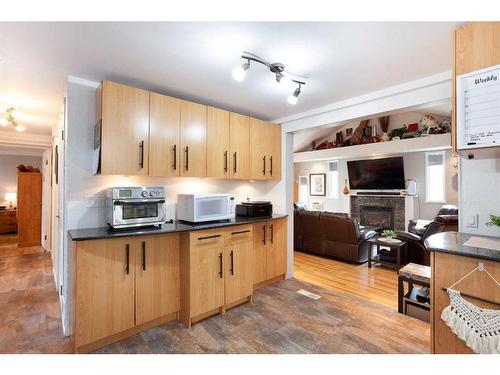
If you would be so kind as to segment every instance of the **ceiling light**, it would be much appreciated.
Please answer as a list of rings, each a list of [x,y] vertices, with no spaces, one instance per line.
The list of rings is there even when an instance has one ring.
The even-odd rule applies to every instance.
[[[21,132],[25,130],[24,126],[20,125],[16,122],[16,118],[20,113],[17,109],[13,107],[10,107],[6,109],[7,117],[2,119],[0,119],[0,125],[4,127],[11,125],[17,130],[15,131]]]
[[[250,66],[250,60],[247,60],[247,63],[245,63],[241,66],[234,68],[232,72],[233,77],[236,81],[240,82],[244,80],[246,74],[246,70],[248,70]]]
[[[232,74],[235,80],[239,82],[243,81],[245,77],[246,73],[250,66],[250,61],[254,61],[266,66],[275,76],[275,80],[279,83],[287,82],[288,83],[295,83],[299,85],[299,87],[287,100],[292,104],[297,104],[297,98],[301,91],[300,90],[301,85],[305,85],[305,82],[295,79],[290,77],[288,73],[285,74],[285,66],[281,63],[270,63],[258,56],[254,54],[247,52],[243,52],[241,57],[248,61],[240,67],[233,68]]]
[[[25,127],[21,125],[16,125],[15,128],[15,130],[19,132],[23,132],[25,129]]]
[[[301,87],[300,83],[299,86],[294,92],[294,93],[289,96],[288,99],[287,98],[289,104],[294,105],[296,104],[298,100],[298,96],[300,95],[301,91],[300,87]]]

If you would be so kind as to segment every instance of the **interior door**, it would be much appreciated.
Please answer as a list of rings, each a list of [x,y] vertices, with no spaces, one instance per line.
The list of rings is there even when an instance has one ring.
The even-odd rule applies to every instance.
[[[185,101],[181,101],[181,176],[186,177],[206,177],[206,121],[207,107],[199,104]]]
[[[230,158],[230,112],[211,107],[207,107],[207,177],[220,178],[229,178]]]
[[[282,219],[278,220],[269,221],[268,230],[268,242],[269,240],[267,251],[267,279],[271,279],[285,274],[287,269],[287,254],[286,231],[286,219]]]
[[[167,315],[179,311],[180,307],[180,282],[179,269],[180,265],[179,250],[179,234],[171,234],[163,236],[158,235],[142,237],[138,239],[139,243],[138,254],[136,258],[136,324],[138,325]]]
[[[78,303],[76,307],[76,345],[81,346],[134,327],[135,323],[134,283],[135,259],[138,244],[138,240],[129,238],[115,239],[84,241],[77,244],[78,248],[76,252],[76,291]]]
[[[250,117],[234,113],[230,113],[230,160],[231,162],[230,175],[232,179],[251,179],[250,162]]]
[[[231,304],[253,294],[253,274],[254,270],[253,259],[253,241],[246,241],[229,246],[224,249],[225,267],[225,304]]]
[[[193,245],[191,246],[190,261],[191,268],[190,273],[191,278],[190,283],[190,315],[193,317],[218,308],[224,305],[224,261],[223,257],[224,251],[222,239],[220,237],[212,238],[205,238],[201,237],[200,241],[196,238]]]
[[[179,99],[155,93],[150,93],[150,123],[149,146],[149,176],[172,177],[180,176],[180,162],[179,158],[180,150],[180,105],[181,101]]]
[[[256,284],[265,281],[267,278],[267,246],[268,238],[267,234],[268,230],[268,222],[262,222],[253,225],[253,238],[254,260],[254,284]]]
[[[17,205],[18,227],[18,247],[33,246],[41,245],[41,229],[42,207],[42,173],[19,172],[17,184]]]

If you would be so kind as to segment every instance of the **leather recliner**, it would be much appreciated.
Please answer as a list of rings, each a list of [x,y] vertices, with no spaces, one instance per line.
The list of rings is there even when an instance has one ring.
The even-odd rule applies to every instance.
[[[415,263],[430,266],[430,253],[426,248],[424,244],[425,239],[432,235],[443,231],[444,225],[443,223],[436,220],[434,220],[426,226],[424,231],[421,236],[412,233],[406,232],[397,232],[397,238],[407,241],[408,250],[407,253],[407,262]]]
[[[433,220],[443,224],[442,231],[458,231],[458,207],[454,205],[446,204],[441,207],[436,216]],[[427,227],[421,228],[416,227],[417,222],[411,219],[408,225],[408,232],[412,233],[419,236],[423,235]]]
[[[302,246],[300,250],[319,255],[323,255],[323,237],[321,228],[320,223],[320,212],[316,211],[299,211],[299,223],[301,230],[300,230],[302,238]]]

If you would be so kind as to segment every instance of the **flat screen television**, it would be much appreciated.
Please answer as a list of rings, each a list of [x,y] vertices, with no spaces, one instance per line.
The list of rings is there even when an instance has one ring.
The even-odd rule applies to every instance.
[[[348,161],[347,163],[349,182],[350,188],[354,190],[396,190],[405,189],[405,177],[404,172],[403,157],[392,157],[388,158],[363,160]]]

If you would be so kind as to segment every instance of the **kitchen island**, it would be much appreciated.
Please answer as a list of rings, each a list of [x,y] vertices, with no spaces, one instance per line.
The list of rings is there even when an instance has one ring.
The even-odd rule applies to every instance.
[[[446,289],[455,283],[481,263],[495,279],[500,280],[500,251],[479,247],[463,245],[472,237],[477,237],[487,240],[499,240],[498,238],[453,232],[443,232],[430,236],[425,242],[425,246],[431,253],[431,266],[432,270],[431,289],[431,329],[432,335],[431,339],[432,353],[444,354],[449,353],[472,353],[471,349],[461,340],[456,336],[441,318],[442,310],[451,303]],[[453,289],[460,291],[462,296],[471,303],[484,308],[498,309],[500,305],[500,289],[486,273],[478,270],[456,285]]]
[[[237,217],[230,221],[193,224],[178,222],[164,224],[159,228],[148,228],[114,231],[107,228],[82,229],[69,231],[71,242],[71,287],[72,333],[75,352],[88,352],[142,331],[175,319],[181,320],[188,328],[195,322],[215,314],[224,314],[226,310],[242,303],[252,302],[253,290],[285,278],[287,267],[287,215],[276,214],[268,217]]]

